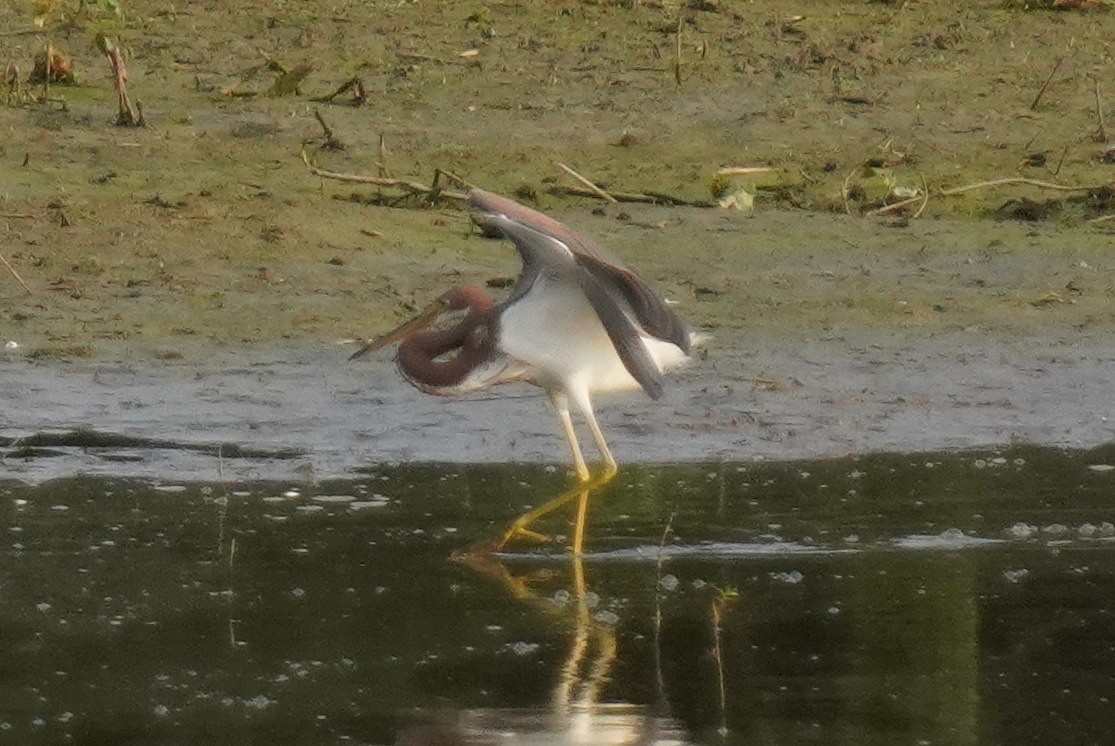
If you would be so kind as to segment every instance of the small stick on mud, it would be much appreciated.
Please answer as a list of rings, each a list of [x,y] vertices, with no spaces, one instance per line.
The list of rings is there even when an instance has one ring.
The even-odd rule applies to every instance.
[[[1071,186],[1061,185],[1024,177],[1009,177],[988,181],[980,182],[941,191],[939,195],[946,196],[954,195],[976,189],[1020,184],[1058,191],[1090,191],[1103,187],[1089,186]]]
[[[1032,103],[1029,107],[1031,111],[1036,111],[1039,102],[1050,83],[1064,61],[1064,57],[1062,56],[1056,59],[1052,69],[1046,81],[1041,87]]]
[[[1088,224],[1095,224],[1112,221],[1115,221],[1115,214],[1108,215],[1102,216],[1084,221]]]
[[[378,162],[379,175],[381,178],[385,178],[389,177],[389,172],[387,168],[387,153],[384,134],[381,132],[379,135],[379,164]]]
[[[900,209],[914,203],[926,199],[920,194],[899,201],[864,213],[864,216],[876,216],[886,214]]]
[[[473,189],[475,186],[454,173],[441,168],[435,168],[435,183],[443,176],[450,181],[458,185],[467,189]]]
[[[717,176],[735,176],[756,174],[769,172],[774,169],[770,167],[725,167],[717,170]]]
[[[1106,130],[1102,101],[1100,94],[1099,81],[1097,77],[1094,81],[1094,91],[1095,101],[1098,123],[1098,129],[1095,135],[1096,142],[1104,143],[1108,142],[1108,136]]]
[[[1058,175],[1060,171],[1067,154],[1069,147],[1067,144],[1064,148],[1056,166],[1052,172],[1054,176]]]
[[[593,191],[599,197],[609,202],[616,203],[617,201],[614,197],[600,187],[578,173],[561,162],[557,162],[556,165],[563,171],[568,174]]]
[[[624,192],[612,191],[608,193],[617,203],[638,203],[705,208],[710,208],[718,206],[713,203],[705,201],[693,201],[658,192],[649,191],[641,192]],[[547,190],[550,194],[602,198],[599,193],[591,189],[576,187],[554,187]]]
[[[315,108],[313,114],[323,129],[326,139],[324,143],[318,147],[318,149],[337,150],[345,150],[346,146],[335,134],[331,127],[325,121],[319,110]]]
[[[114,82],[118,97],[118,115],[116,124],[120,126],[142,127],[144,123],[141,107],[132,103],[126,89],[127,74],[120,48],[110,39],[102,33],[98,33],[96,39],[97,46],[107,57],[113,74]]]
[[[5,70],[4,77],[4,82],[6,90],[6,105],[10,106],[21,103],[24,98],[22,88],[20,81],[20,72],[18,67],[13,63],[9,63]]]
[[[353,95],[350,103],[354,106],[359,106],[365,104],[367,100],[366,90],[362,79],[354,76],[346,81],[334,91],[328,95],[312,99],[313,101],[321,103],[331,103],[335,98],[348,91],[353,89]]]
[[[681,59],[682,55],[682,29],[684,17],[684,10],[679,10],[675,34],[675,63],[674,68],[676,85],[680,86],[682,82],[682,76],[681,69],[682,63]]]
[[[401,189],[413,195],[421,196],[428,199],[436,196],[457,201],[467,201],[467,195],[459,192],[441,190],[436,187],[407,180],[338,173],[319,168],[312,161],[304,149],[301,154],[311,173],[323,178],[354,183],[358,183],[389,187]]]
[[[850,189],[849,185],[852,178],[858,170],[858,167],[848,173],[844,180],[841,191],[841,194],[845,210],[848,215],[854,215],[850,203]]]
[[[924,197],[923,202],[913,216],[914,220],[920,218],[924,212],[929,200],[929,189],[926,181],[924,175],[919,174],[922,184],[922,189]]]
[[[31,290],[11,264],[6,259],[1,253],[0,256],[0,260],[12,275],[23,288],[29,296],[33,294]]]

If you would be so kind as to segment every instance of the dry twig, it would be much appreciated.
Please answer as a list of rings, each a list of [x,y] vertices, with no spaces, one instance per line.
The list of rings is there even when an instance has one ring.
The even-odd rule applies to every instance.
[[[467,195],[459,192],[440,189],[435,185],[427,185],[409,180],[367,176],[354,174],[346,174],[325,170],[315,165],[304,149],[301,154],[303,160],[313,174],[323,178],[353,183],[359,183],[400,189],[412,195],[421,196],[426,200],[441,198],[459,201],[467,201]],[[442,174],[449,173],[438,170]]]
[[[1023,184],[1058,191],[1090,191],[1099,188],[1095,186],[1070,186],[1051,183],[1025,177],[1009,177],[1000,179],[975,183],[959,187],[943,190],[939,194],[943,196],[949,196],[981,188],[997,187],[1015,184]]]
[[[858,167],[848,173],[844,180],[841,191],[841,194],[845,210],[848,215],[854,215],[850,203],[850,189],[849,185],[852,178],[858,170]]]
[[[323,129],[326,139],[324,143],[318,147],[318,149],[339,150],[345,150],[345,145],[335,134],[331,127],[325,121],[319,110],[315,108],[313,114]]]
[[[654,191],[634,192],[621,192],[612,190],[608,193],[616,203],[639,203],[706,208],[718,207],[714,202],[689,200]],[[552,194],[560,194],[585,197],[601,198],[599,193],[588,188],[558,186],[550,188],[548,192]]]
[[[350,103],[354,106],[359,106],[367,102],[366,90],[362,79],[354,76],[346,81],[334,91],[328,95],[312,99],[313,101],[321,103],[331,103],[333,99],[350,90],[354,92]]]
[[[0,256],[0,260],[12,275],[23,288],[29,296],[33,293],[31,290],[18,273],[1,253]]]
[[[1036,110],[1040,100],[1055,75],[1064,61],[1064,57],[1062,56],[1056,59],[1052,69],[1047,79],[1038,92],[1030,107],[1031,112]]]
[[[914,196],[870,211],[864,214],[864,216],[874,216],[886,214],[900,209],[915,202],[927,200],[927,195],[918,194]]]
[[[556,164],[560,169],[574,178],[594,192],[595,195],[609,202],[615,203],[617,200],[607,192],[594,183],[562,163],[558,162]]]
[[[1094,92],[1097,116],[1098,120],[1098,129],[1095,136],[1096,141],[1102,143],[1108,142],[1108,136],[1106,131],[1105,120],[1099,86],[1099,81],[1097,77],[1094,81]]]

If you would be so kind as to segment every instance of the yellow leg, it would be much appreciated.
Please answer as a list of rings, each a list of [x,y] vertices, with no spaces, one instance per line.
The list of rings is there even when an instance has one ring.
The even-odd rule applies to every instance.
[[[604,461],[604,474],[609,481],[618,471],[618,464],[609,449],[600,427],[596,419],[590,403],[586,400],[581,405],[583,415],[589,427],[597,449]]]
[[[564,435],[570,448],[574,467],[581,482],[589,482],[590,474],[583,456],[572,422],[568,406],[568,397],[564,392],[552,391],[548,395],[561,424]]]
[[[494,546],[494,550],[499,550],[515,537],[520,536],[535,540],[546,541],[546,537],[526,527],[542,517],[562,508],[575,499],[581,498],[582,502],[578,504],[578,516],[574,526],[574,543],[582,541],[587,510],[588,494],[604,485],[611,480],[612,475],[602,475],[577,485],[561,493],[556,497],[520,516],[508,528],[498,543]],[[575,553],[580,553],[580,545],[574,547]]]

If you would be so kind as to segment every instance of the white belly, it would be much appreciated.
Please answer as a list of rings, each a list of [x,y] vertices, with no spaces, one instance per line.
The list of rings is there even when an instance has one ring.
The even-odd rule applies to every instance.
[[[507,308],[501,316],[498,346],[505,353],[534,368],[532,379],[546,388],[558,387],[567,390],[583,387],[592,392],[634,390],[640,386],[627,371],[598,317],[579,287],[555,281],[542,274],[527,295]],[[675,345],[643,334],[643,343],[661,371],[685,361],[688,357]]]

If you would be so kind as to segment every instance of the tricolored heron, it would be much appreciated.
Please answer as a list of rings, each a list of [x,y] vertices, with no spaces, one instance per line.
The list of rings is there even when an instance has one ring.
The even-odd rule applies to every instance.
[[[475,220],[487,233],[507,237],[516,247],[524,264],[508,298],[496,304],[482,290],[460,286],[447,291],[419,316],[360,348],[352,359],[400,340],[396,361],[403,376],[421,391],[438,395],[463,394],[511,381],[526,380],[545,389],[557,413],[580,481],[589,482],[590,474],[576,436],[569,409],[570,399],[581,412],[604,463],[604,478],[612,477],[618,469],[594,414],[590,395],[600,392],[642,389],[655,400],[661,396],[664,372],[686,360],[695,337],[638,275],[607,255],[595,243],[545,215],[499,195],[475,189],[468,194]],[[426,328],[445,318],[457,321],[452,327]]]

